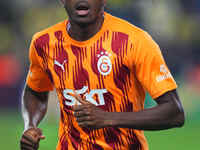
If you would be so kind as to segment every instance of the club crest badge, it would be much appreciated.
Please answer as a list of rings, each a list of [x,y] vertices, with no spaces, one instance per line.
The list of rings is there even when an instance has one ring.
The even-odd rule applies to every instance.
[[[98,59],[97,66],[98,70],[100,73],[101,74],[105,76],[109,74],[110,74],[110,73],[112,69],[112,64],[109,56],[110,56],[107,52],[103,53],[105,52],[101,52],[101,54],[97,55]]]

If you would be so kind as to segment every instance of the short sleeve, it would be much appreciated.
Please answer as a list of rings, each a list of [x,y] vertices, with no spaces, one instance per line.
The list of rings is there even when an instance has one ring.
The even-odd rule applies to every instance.
[[[142,85],[145,90],[149,92],[149,93],[152,97],[154,99],[169,91],[177,88],[177,87],[176,83],[169,70],[162,55],[161,51],[159,47],[151,37],[148,33],[144,32],[139,36],[139,41],[138,39],[134,52],[135,50],[134,56],[135,62],[136,74],[137,78]]]
[[[43,67],[42,64],[42,59],[38,55],[36,49],[35,50],[34,40],[32,40],[29,51],[29,59],[30,63],[29,70],[26,81],[27,85],[34,90],[40,92],[50,91],[53,90],[53,85],[47,73]]]

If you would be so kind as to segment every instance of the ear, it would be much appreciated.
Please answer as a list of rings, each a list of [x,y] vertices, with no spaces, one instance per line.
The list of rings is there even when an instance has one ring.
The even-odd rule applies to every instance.
[[[60,0],[62,4],[64,4],[64,0]]]
[[[103,10],[106,6],[107,0],[103,0]]]
[[[106,5],[107,1],[108,0],[104,0],[104,7]]]

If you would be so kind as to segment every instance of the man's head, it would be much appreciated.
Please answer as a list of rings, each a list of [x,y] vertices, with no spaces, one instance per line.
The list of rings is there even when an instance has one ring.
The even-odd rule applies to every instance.
[[[70,21],[77,24],[89,24],[94,22],[100,17],[102,17],[104,10],[104,8],[106,0],[61,0],[68,14]]]

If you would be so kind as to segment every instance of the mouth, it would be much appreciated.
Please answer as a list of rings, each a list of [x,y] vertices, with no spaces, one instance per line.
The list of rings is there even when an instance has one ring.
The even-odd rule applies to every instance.
[[[75,8],[76,10],[77,15],[80,16],[84,16],[88,15],[90,8],[89,9],[89,4],[85,2],[80,2],[82,3],[78,3]]]

